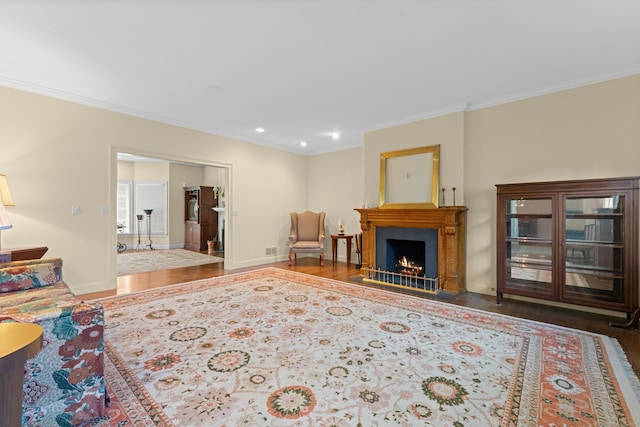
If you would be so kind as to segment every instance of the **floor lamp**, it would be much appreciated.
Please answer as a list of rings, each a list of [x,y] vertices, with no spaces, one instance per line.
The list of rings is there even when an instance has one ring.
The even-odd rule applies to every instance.
[[[143,211],[145,212],[147,220],[147,238],[146,245],[150,250],[154,250],[153,245],[152,247],[151,232],[151,214],[153,211],[153,209],[144,209]]]
[[[0,174],[0,231],[12,228],[12,225],[5,210],[5,206],[15,206],[8,184],[7,180],[5,175]],[[1,239],[0,241],[0,250],[1,248]]]
[[[10,222],[3,203],[0,202],[0,231],[12,228],[12,224]],[[1,240],[0,242],[0,250],[1,248]]]
[[[142,214],[138,214],[136,215],[138,223],[137,221],[138,227],[137,225],[138,242],[136,248],[136,250],[140,250],[144,249],[144,248],[141,243],[141,231],[143,216]]]

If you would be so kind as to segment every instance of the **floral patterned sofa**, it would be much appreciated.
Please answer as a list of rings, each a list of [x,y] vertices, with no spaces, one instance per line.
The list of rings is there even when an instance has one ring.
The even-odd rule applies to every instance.
[[[18,261],[0,264],[0,322],[27,322],[40,324],[44,328],[43,349],[25,364],[25,373],[23,385],[23,426],[71,426],[95,424],[106,415],[106,395],[104,373],[104,319],[102,306],[98,303],[86,303],[74,296],[62,279],[62,260],[58,258],[40,260]]]

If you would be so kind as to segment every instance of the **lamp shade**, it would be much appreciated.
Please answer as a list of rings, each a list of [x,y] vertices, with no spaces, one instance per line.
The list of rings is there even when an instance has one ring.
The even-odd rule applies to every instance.
[[[12,225],[9,219],[3,204],[4,203],[0,203],[0,230],[3,230],[12,228]]]
[[[9,188],[7,179],[5,174],[0,174],[0,202],[5,206],[15,206],[10,189]]]

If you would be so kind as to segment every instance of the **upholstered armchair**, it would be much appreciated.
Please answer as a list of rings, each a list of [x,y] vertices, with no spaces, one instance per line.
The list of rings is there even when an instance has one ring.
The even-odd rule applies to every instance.
[[[291,212],[291,229],[289,239],[289,265],[291,265],[291,261],[297,261],[297,253],[315,253],[320,255],[320,265],[324,267],[324,254],[325,212],[316,213],[309,211],[301,213]]]

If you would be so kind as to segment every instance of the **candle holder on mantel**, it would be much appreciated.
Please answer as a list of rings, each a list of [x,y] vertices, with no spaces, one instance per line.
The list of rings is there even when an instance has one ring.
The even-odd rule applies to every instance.
[[[456,187],[452,187],[452,205],[450,206],[455,207],[456,205]],[[442,195],[442,201],[440,206],[442,207],[446,207],[446,201],[445,197],[446,189],[444,188],[441,189]]]

